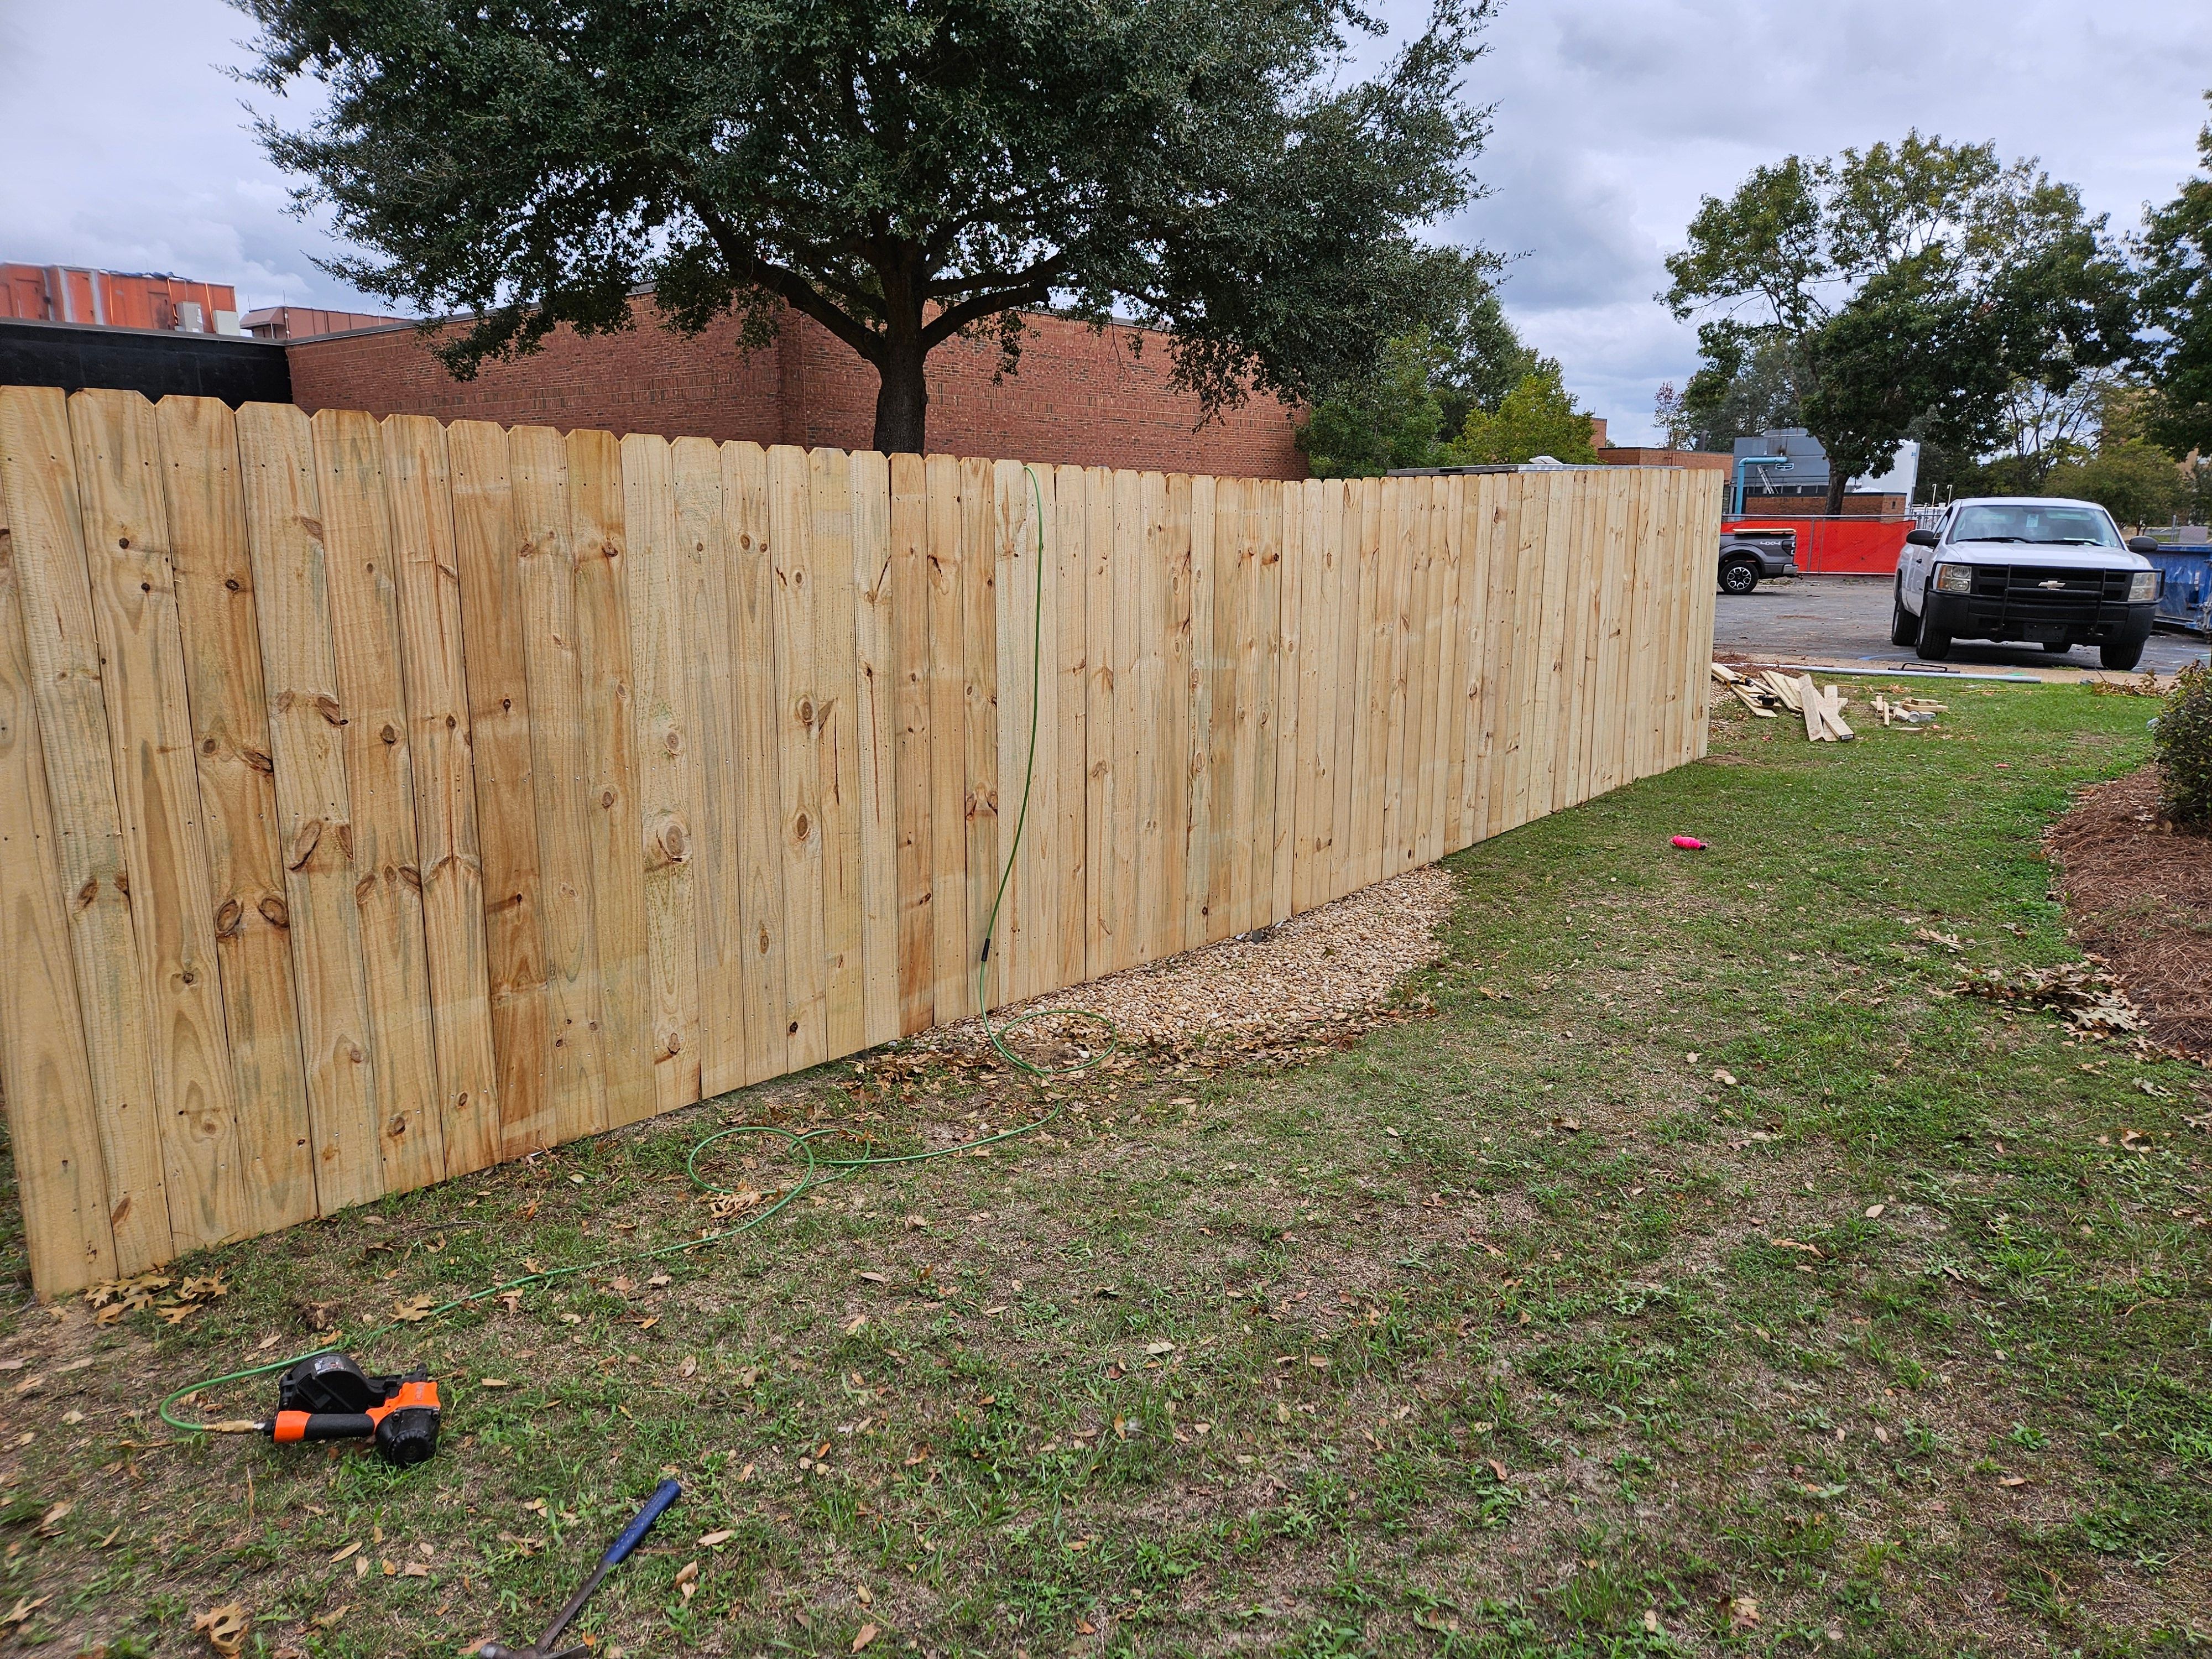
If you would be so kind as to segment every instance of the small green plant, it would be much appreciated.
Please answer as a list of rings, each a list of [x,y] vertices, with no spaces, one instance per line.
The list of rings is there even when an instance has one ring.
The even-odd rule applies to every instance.
[[[2159,715],[2154,730],[2154,746],[2162,779],[2161,809],[2167,820],[2179,829],[2212,834],[2212,674],[2203,663],[2182,670]]]

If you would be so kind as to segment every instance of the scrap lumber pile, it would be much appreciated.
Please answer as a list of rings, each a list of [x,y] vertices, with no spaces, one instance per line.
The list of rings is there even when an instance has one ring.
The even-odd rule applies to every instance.
[[[1878,693],[1873,699],[1872,707],[1884,726],[1923,726],[1935,725],[1936,715],[1948,711],[1947,705],[1920,698],[1890,698]]]
[[[1809,741],[1850,741],[1856,736],[1841,715],[1846,702],[1836,686],[1817,689],[1810,675],[1788,676],[1770,668],[1747,675],[1717,661],[1711,664],[1712,678],[1759,718],[1778,718],[1778,709],[1801,715]]]

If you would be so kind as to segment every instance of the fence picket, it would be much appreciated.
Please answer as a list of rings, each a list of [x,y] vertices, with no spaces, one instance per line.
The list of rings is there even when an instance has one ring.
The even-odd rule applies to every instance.
[[[110,1221],[100,1107],[87,1054],[65,907],[65,892],[33,692],[33,672],[25,641],[23,605],[4,482],[0,482],[0,939],[9,968],[0,977],[0,1095],[4,1095],[33,1283],[46,1295],[64,1293],[117,1276],[116,1238]]]
[[[237,412],[239,452],[281,828],[280,837],[311,1121],[318,1203],[325,1214],[387,1191],[386,1141],[375,1085],[372,1027],[362,962],[345,748],[346,713],[339,691],[311,429],[307,416],[288,406],[246,404]]]
[[[890,463],[881,453],[859,452],[851,458],[852,584],[855,620],[855,716],[858,842],[861,890],[862,1045],[875,1046],[902,1036],[896,720],[900,686],[896,672],[895,588],[890,517]]]
[[[633,433],[620,443],[623,558],[634,689],[637,823],[643,875],[650,1065],[655,1111],[674,1110],[701,1098],[703,1068],[700,1029],[699,916],[695,872],[702,817],[695,753],[699,734],[693,708],[692,664],[702,654],[701,597],[705,549],[698,533],[687,540],[678,523],[674,456],[666,440]]]
[[[920,455],[901,454],[890,457],[888,536],[894,750],[891,757],[896,838],[897,1024],[900,1035],[924,1030],[935,1022],[934,848],[931,806],[933,682],[930,623],[931,582],[927,464]]]
[[[160,1123],[172,1234],[180,1249],[252,1231],[215,948],[214,915],[192,743],[153,408],[135,392],[86,390],[70,397],[69,408],[108,738]]]
[[[409,725],[402,680],[398,605],[378,428],[373,416],[353,411],[324,410],[311,419],[337,696],[345,713],[344,748],[362,972],[374,1048],[373,1069],[389,1191],[410,1190],[444,1178],[446,1169],[421,893]]]
[[[743,945],[744,1083],[779,1075],[790,1067],[793,982],[789,980],[782,739],[775,550],[770,544],[771,518],[768,453],[757,444],[738,442],[721,447],[724,502],[737,538],[730,574],[730,613],[740,629],[734,649],[737,670],[732,686],[737,725],[740,886],[738,890]]]
[[[398,581],[405,708],[410,738],[418,866],[446,1170],[450,1176],[486,1167],[500,1157],[497,1072],[488,997],[489,981],[472,745],[450,472],[445,429],[428,416],[393,416],[381,422],[384,473],[393,538],[389,562]]]
[[[550,1073],[555,1003],[549,988],[534,759],[524,559],[515,516],[507,434],[495,425],[460,421],[447,430],[456,570],[482,876],[487,1000],[497,1100],[497,1157],[507,1159],[556,1144],[559,1139]]]

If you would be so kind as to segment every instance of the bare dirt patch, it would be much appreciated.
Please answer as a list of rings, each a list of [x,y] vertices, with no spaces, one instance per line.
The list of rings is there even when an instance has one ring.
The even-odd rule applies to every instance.
[[[2150,1017],[2149,1037],[2154,1044],[2200,1062],[2212,1064],[2212,838],[2178,834],[2159,821],[2159,772],[2154,765],[2092,789],[2049,831],[2046,846],[2060,869],[2060,887],[2076,938],[2106,963]]]

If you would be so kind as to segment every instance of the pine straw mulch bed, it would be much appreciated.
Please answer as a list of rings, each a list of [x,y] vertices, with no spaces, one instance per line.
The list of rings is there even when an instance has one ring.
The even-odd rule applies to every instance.
[[[2148,1017],[2147,1036],[2153,1045],[2199,1062],[2212,1065],[2212,837],[2176,833],[2159,818],[2159,769],[2153,765],[2087,792],[2049,831],[2045,843],[2060,872],[2059,886],[2076,938],[2107,966]]]

